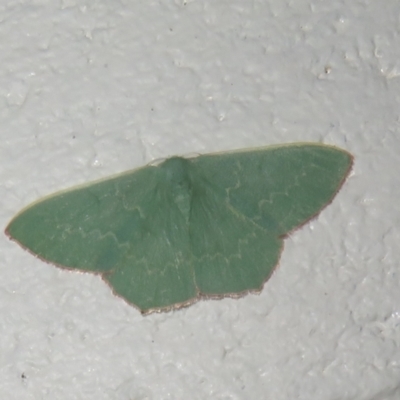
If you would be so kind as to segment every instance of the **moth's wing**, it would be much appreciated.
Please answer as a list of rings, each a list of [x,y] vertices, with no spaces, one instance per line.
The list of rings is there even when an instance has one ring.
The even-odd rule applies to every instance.
[[[229,203],[225,192],[205,179],[200,172],[192,182],[193,186],[189,228],[189,232],[195,275],[195,280],[201,294],[208,296],[237,296],[250,291],[259,291],[271,274],[279,259],[282,247],[282,239],[273,233],[269,232],[233,208]]]
[[[203,155],[192,160],[194,166],[215,186],[224,190],[230,204],[239,212],[270,232],[279,235],[283,235],[301,225],[314,216],[326,205],[331,201],[350,171],[352,163],[352,157],[349,153],[331,146],[308,144],[293,144],[246,151],[212,155]]]
[[[169,197],[165,182],[156,167],[145,167],[136,171],[51,196],[27,208],[14,218],[6,230],[11,237],[36,255],[59,266],[87,271],[102,273],[104,279],[111,284],[115,292],[143,310],[168,306],[174,303],[187,301],[196,295],[189,253],[186,224],[181,214]]]
[[[140,226],[130,240],[131,245],[117,267],[109,273],[104,274],[104,279],[110,283],[116,292],[132,303],[136,305],[145,313],[154,311],[167,310],[191,303],[198,297],[198,292],[195,282],[189,238],[189,226],[186,217],[181,211],[168,181],[165,180],[165,175],[160,175],[154,189],[138,202],[135,199],[134,189],[126,191],[127,202],[132,205],[136,204]],[[158,168],[156,172],[162,172]]]

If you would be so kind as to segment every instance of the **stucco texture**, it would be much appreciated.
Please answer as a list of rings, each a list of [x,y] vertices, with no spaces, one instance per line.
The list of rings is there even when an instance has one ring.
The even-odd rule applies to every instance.
[[[205,399],[228,400],[267,399],[280,400],[394,400],[400,398],[400,245],[400,175],[400,5],[398,1],[259,0],[201,1],[35,1],[6,1],[0,4],[0,217],[1,232],[16,213],[31,202],[53,192],[175,155],[189,155],[293,142],[319,142],[340,147],[355,155],[353,172],[334,200],[318,217],[287,238],[279,266],[260,294],[237,299],[202,301],[179,311],[144,316],[112,293],[99,277],[61,270],[32,256],[0,233],[0,399],[35,399],[156,400]]]

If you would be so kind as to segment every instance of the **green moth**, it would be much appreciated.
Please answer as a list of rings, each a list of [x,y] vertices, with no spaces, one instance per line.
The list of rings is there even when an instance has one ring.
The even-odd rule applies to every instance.
[[[249,292],[259,292],[279,261],[285,236],[318,214],[333,198],[348,175],[352,165],[352,156],[345,151],[331,146],[299,143],[200,156],[193,158],[172,157],[157,165],[150,165],[47,197],[22,210],[8,225],[6,232],[11,238],[40,258],[63,268],[98,273],[111,287],[115,293],[140,309],[142,313],[171,310],[189,305],[201,298],[239,297]]]

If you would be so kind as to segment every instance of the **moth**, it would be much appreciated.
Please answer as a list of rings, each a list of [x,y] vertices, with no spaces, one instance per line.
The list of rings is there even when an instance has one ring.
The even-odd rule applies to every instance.
[[[309,143],[297,143],[199,156],[194,158],[172,157],[157,165],[151,165],[51,195],[27,207],[12,220],[6,229],[7,235],[36,256],[59,267],[97,273],[109,284],[114,292],[145,313],[170,310],[189,305],[202,298],[239,297],[250,292],[259,292],[278,264],[285,236],[318,214],[333,198],[347,177],[354,159],[348,152],[332,146]]]

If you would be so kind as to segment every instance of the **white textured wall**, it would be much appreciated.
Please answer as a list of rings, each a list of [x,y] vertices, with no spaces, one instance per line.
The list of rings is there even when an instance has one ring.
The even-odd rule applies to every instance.
[[[0,231],[22,207],[47,194],[175,154],[203,153],[294,141],[318,141],[348,149],[355,157],[354,171],[332,204],[317,218],[286,240],[280,265],[260,295],[250,295],[240,300],[206,301],[180,311],[144,317],[120,299],[97,277],[62,271],[35,258],[0,233],[0,399],[31,399],[156,400],[163,399],[272,400],[392,400],[400,398],[400,231],[400,5],[399,1],[349,0],[112,1],[38,0],[34,1],[2,1],[0,7]]]

